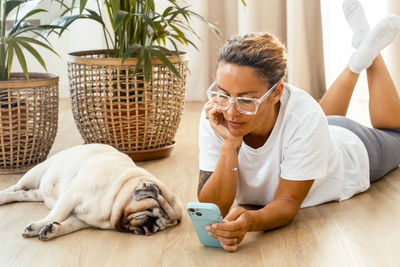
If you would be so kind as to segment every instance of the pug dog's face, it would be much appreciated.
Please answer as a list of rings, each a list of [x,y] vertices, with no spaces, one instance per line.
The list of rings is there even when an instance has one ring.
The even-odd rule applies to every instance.
[[[124,224],[124,228],[136,234],[148,236],[158,231],[161,228],[157,224],[157,220],[159,220],[161,216],[157,216],[160,212],[158,207],[154,207],[144,211],[141,211],[129,214],[126,218]]]
[[[134,190],[132,199],[130,200],[125,209],[119,225],[120,231],[125,231],[132,232],[136,234],[149,236],[159,230],[163,230],[168,222],[167,221],[168,217],[161,207],[157,200],[158,196],[161,192],[160,188],[154,183],[145,181],[139,184]]]

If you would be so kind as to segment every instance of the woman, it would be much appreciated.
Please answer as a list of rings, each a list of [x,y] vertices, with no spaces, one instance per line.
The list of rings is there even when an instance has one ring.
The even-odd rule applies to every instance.
[[[400,164],[400,98],[379,52],[394,40],[400,30],[400,18],[396,16],[386,17],[370,32],[361,6],[358,1],[351,0],[344,3],[345,15],[354,32],[353,45],[359,48],[352,56],[346,69],[340,75],[318,104],[307,93],[283,82],[286,72],[286,52],[284,46],[274,37],[267,33],[233,37],[229,39],[219,53],[216,82],[208,89],[209,100],[206,104],[200,121],[199,134],[200,153],[199,158],[200,175],[198,193],[199,201],[217,203],[226,222],[206,227],[210,235],[218,239],[226,251],[235,251],[247,232],[268,230],[286,225],[294,218],[300,207],[308,207],[335,200],[344,200],[368,189],[370,183],[377,180]],[[352,93],[360,72],[366,68],[370,97],[369,110],[373,129],[361,125],[345,117]],[[249,204],[263,206],[257,210],[248,210],[239,206],[231,208],[235,200],[240,205]]]

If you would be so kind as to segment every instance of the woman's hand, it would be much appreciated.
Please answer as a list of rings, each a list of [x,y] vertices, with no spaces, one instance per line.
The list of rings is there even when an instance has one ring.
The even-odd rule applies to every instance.
[[[227,251],[232,252],[236,251],[240,243],[244,238],[246,234],[250,229],[252,224],[252,219],[248,212],[244,208],[240,207],[234,207],[231,211],[224,219],[224,223],[215,223],[206,227],[209,232],[209,235],[219,240],[223,248]]]
[[[226,120],[224,118],[223,114],[219,111],[208,101],[205,105],[205,111],[206,117],[210,122],[210,124],[215,131],[224,139],[227,139],[231,137],[231,135],[227,126]]]
[[[232,136],[228,128],[227,123],[222,113],[217,109],[208,101],[205,105],[205,113],[207,118],[210,122],[211,127],[225,140],[234,141],[234,143],[238,145],[239,147],[241,143],[243,138],[242,136]]]

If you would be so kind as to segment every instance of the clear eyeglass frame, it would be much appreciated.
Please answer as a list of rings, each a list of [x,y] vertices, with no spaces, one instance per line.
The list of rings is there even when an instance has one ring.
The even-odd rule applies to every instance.
[[[254,115],[257,113],[259,105],[273,92],[279,82],[278,82],[269,89],[267,91],[264,95],[259,98],[237,97],[231,97],[225,94],[223,94],[213,90],[217,85],[217,81],[214,81],[207,90],[207,95],[210,102],[214,107],[220,110],[228,110],[231,104],[234,103],[238,111],[243,114],[250,115]],[[220,106],[215,103],[214,102],[212,98],[216,96],[221,97],[226,99],[227,101],[227,105],[225,106]],[[247,102],[252,102],[255,106],[254,111],[247,111],[242,108],[240,103],[245,103]]]

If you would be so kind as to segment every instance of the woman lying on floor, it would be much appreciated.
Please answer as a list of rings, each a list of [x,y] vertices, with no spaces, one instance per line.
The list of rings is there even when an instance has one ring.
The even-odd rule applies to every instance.
[[[351,57],[347,67],[339,76],[318,104],[305,92],[283,82],[287,68],[285,48],[275,37],[267,33],[236,36],[229,39],[219,53],[217,79],[208,91],[209,100],[206,104],[200,121],[199,138],[200,153],[199,158],[200,175],[198,197],[200,201],[217,203],[226,222],[207,226],[210,235],[219,240],[226,251],[235,251],[247,232],[268,230],[286,225],[294,218],[300,207],[308,207],[335,200],[344,200],[368,189],[371,183],[379,179],[400,164],[400,98],[383,60],[379,52],[392,42],[400,31],[400,16],[390,16],[384,19],[370,31],[362,8],[358,1],[346,0],[344,4],[345,15],[354,32],[353,45],[358,49]],[[366,68],[370,98],[369,109],[373,130],[345,117],[354,88],[360,72]],[[260,210],[247,210],[242,207],[232,207],[235,199],[238,204],[262,205]]]

